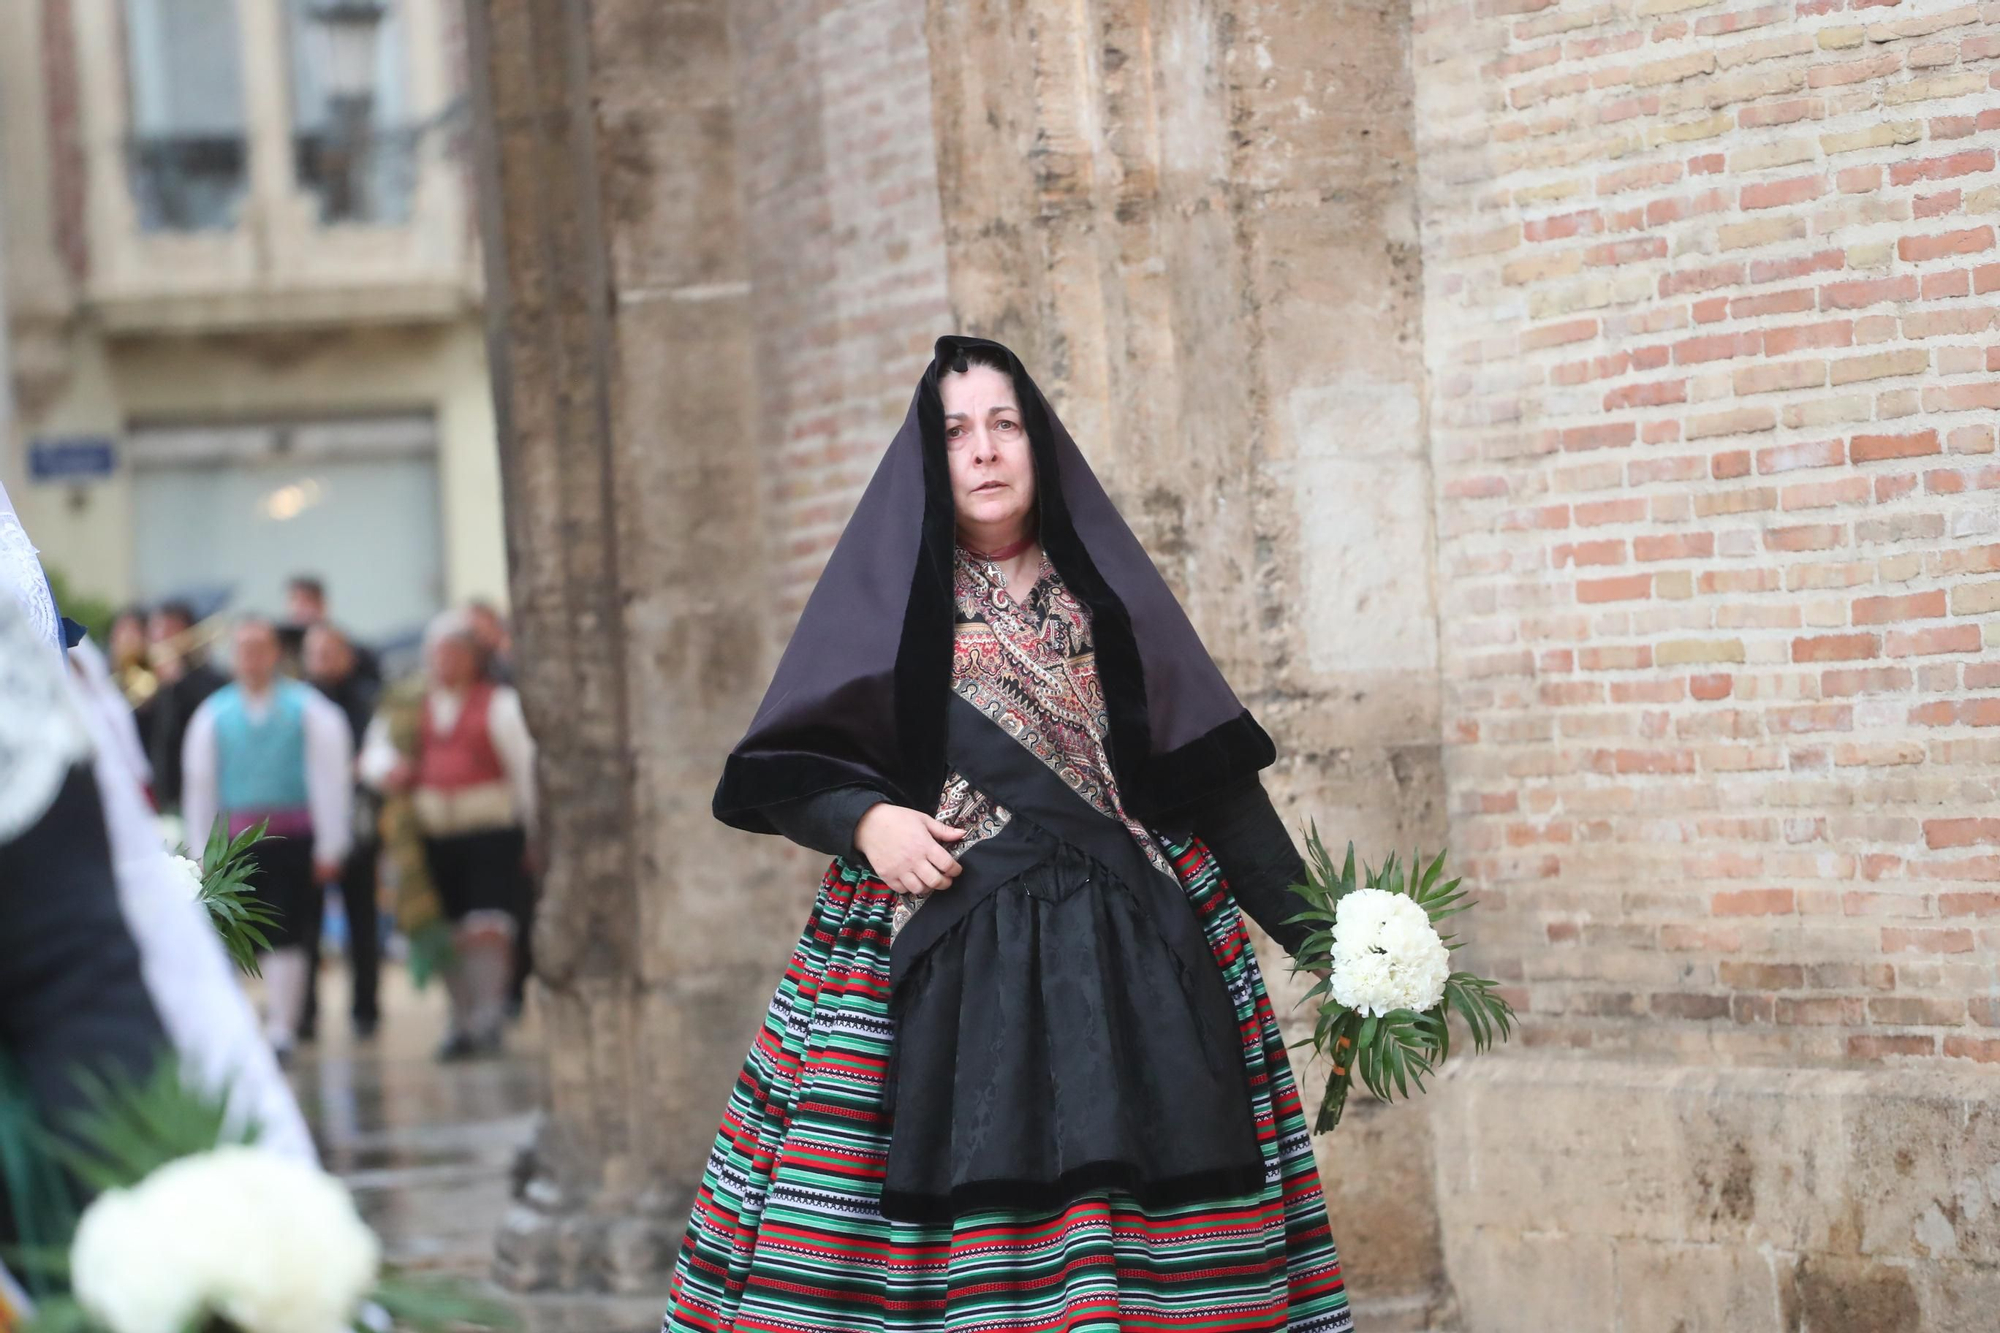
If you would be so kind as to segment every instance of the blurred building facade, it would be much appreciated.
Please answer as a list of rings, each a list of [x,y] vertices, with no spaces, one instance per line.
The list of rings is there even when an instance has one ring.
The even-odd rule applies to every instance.
[[[449,599],[505,596],[504,549],[464,127],[462,19],[456,0],[26,0],[0,8],[0,127],[4,127],[8,311],[17,420],[0,469],[47,561],[76,592],[119,602],[233,588],[232,607],[277,612],[289,573],[325,576],[335,617],[370,638],[404,633]]]

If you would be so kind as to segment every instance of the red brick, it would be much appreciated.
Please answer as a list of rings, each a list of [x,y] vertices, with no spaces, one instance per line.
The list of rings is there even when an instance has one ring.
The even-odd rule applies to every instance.
[[[1821,673],[1821,691],[1824,696],[1836,698],[1860,694],[1898,693],[1910,690],[1915,678],[1907,668],[1893,667],[1872,668],[1827,670]]]
[[[1852,320],[1835,320],[1809,325],[1800,325],[1764,330],[1763,353],[1768,356],[1788,355],[1804,349],[1831,347],[1847,347],[1853,345],[1854,324]]]
[[[1649,1010],[1659,1017],[1695,1020],[1708,1020],[1728,1017],[1730,1010],[1730,998],[1726,996],[1681,992],[1652,993],[1649,997]]]
[[[1914,301],[1919,294],[1918,279],[1914,274],[1830,283],[1821,288],[1821,306],[1826,309],[1855,309],[1886,302]]]
[[[1756,465],[1758,473],[1769,474],[1797,469],[1836,466],[1846,462],[1846,444],[1839,439],[1774,446],[1758,450],[1756,454]]]
[[[1901,1056],[1930,1057],[1935,1055],[1937,1047],[1936,1036],[1919,1034],[1893,1035],[1871,1033],[1850,1035],[1845,1038],[1845,1051],[1851,1058],[1875,1060]]]
[[[1769,990],[1798,989],[1806,985],[1803,966],[1797,963],[1772,963],[1726,960],[1719,964],[1718,975],[1723,985],[1736,989],[1764,991]]]
[[[1956,1034],[1946,1034],[1943,1040],[1944,1053],[1947,1057],[1968,1059],[1982,1063],[2000,1063],[2000,1038],[1985,1038]]]
[[[1945,590],[1940,589],[1915,594],[1859,598],[1852,605],[1852,623],[1856,625],[1875,625],[1946,616],[1948,610]]]
[[[1902,435],[1855,435],[1850,442],[1850,457],[1853,462],[1860,463],[1896,458],[1936,455],[1941,452],[1938,435],[1935,430],[1926,430]]]
[[[1621,538],[1584,542],[1559,544],[1551,550],[1551,564],[1558,569],[1570,565],[1610,565],[1621,564],[1625,561],[1626,544]]]
[[[1602,404],[1607,412],[1635,407],[1672,405],[1686,401],[1688,383],[1686,379],[1652,381],[1625,385],[1607,391]]]
[[[1774,1021],[1783,1025],[1854,1025],[1864,1020],[1863,1000],[1853,997],[1777,997]]]
[[[1963,1000],[1910,996],[1880,996],[1869,998],[1866,1003],[1867,1015],[1870,1022],[1897,1026],[1958,1025],[1965,1021],[1966,1006]]]
[[[1911,631],[1892,631],[1885,637],[1885,649],[1888,656],[1895,657],[1977,652],[1982,648],[1981,630],[1977,625],[1954,625]]]
[[[1921,180],[1947,179],[1958,176],[1993,171],[1995,164],[1995,153],[1989,149],[1979,149],[1952,154],[1947,156],[1892,164],[1890,168],[1890,182],[1898,186],[1909,185]]]
[[[1881,928],[1882,950],[1888,953],[1911,952],[1948,954],[1970,952],[1974,947],[1972,931],[1959,928],[1909,927],[1885,927]]]
[[[1745,210],[1755,210],[1792,205],[1820,197],[1826,192],[1826,179],[1820,176],[1805,176],[1782,181],[1753,183],[1744,186],[1739,197],[1739,206]]]
[[[1714,551],[1714,534],[1705,532],[1636,536],[1631,543],[1634,557],[1641,561],[1705,558],[1712,556]]]
[[[1576,601],[1583,603],[1591,603],[1650,598],[1652,587],[1652,574],[1640,574],[1593,580],[1579,580],[1576,585]]]
[[[1845,544],[1847,532],[1845,526],[1833,524],[1810,524],[1798,526],[1768,529],[1763,536],[1766,549],[1781,551],[1825,550]]]
[[[1676,364],[1691,364],[1723,359],[1759,355],[1763,350],[1763,332],[1754,331],[1712,334],[1683,340],[1673,345],[1673,359]]]
[[[1967,846],[1984,843],[2000,843],[2000,818],[1961,817],[1926,820],[1923,826],[1925,844],[1933,849]]]
[[[1795,638],[1792,642],[1792,660],[1799,663],[1864,659],[1878,656],[1880,649],[1880,638],[1876,635],[1863,633]]]
[[[1711,702],[1728,697],[1733,691],[1734,677],[1724,673],[1709,673],[1689,677],[1688,685],[1691,696],[1698,700]]]
[[[1905,236],[1898,241],[1898,257],[1906,262],[1921,262],[1957,255],[1980,253],[1994,248],[1994,229],[1988,226],[1967,229],[1923,237]]]
[[[1762,888],[1720,891],[1710,896],[1710,911],[1713,916],[1788,915],[1795,911],[1794,891],[1787,888]]]
[[[1630,422],[1613,422],[1566,429],[1560,432],[1561,449],[1570,451],[1617,447],[1632,443],[1636,435],[1636,426]]]

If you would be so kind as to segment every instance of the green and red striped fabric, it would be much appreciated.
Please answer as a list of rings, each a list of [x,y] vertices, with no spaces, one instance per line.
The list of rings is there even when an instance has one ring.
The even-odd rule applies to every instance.
[[[1050,1212],[980,1210],[937,1226],[887,1221],[878,1209],[889,1138],[883,1081],[893,1033],[887,1010],[892,891],[845,861],[835,861],[735,1086],[708,1161],[677,1262],[664,1333],[1270,1333],[1347,1333],[1353,1325],[1305,1118],[1274,1015],[1236,906],[1206,849],[1197,841],[1169,849],[1236,1004],[1267,1172],[1261,1192],[1148,1211],[1120,1191],[1088,1195]]]

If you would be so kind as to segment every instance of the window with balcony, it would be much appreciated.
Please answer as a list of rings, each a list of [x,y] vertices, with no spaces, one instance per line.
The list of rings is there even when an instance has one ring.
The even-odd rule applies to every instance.
[[[130,100],[129,175],[141,226],[152,231],[228,228],[235,224],[247,182],[247,135],[236,0],[124,0]]]
[[[405,72],[405,34],[399,0],[285,0],[290,51],[295,176],[301,188],[318,197],[322,221],[396,225],[409,221],[423,129],[411,123]]]

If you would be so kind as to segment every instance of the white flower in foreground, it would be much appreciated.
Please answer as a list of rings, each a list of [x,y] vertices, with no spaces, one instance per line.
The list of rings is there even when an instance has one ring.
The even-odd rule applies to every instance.
[[[199,900],[203,883],[203,872],[199,863],[185,856],[173,855],[171,859],[175,869],[186,881],[186,891],[191,899]]]
[[[1342,896],[1337,904],[1331,958],[1331,994],[1339,1004],[1375,1017],[1395,1009],[1426,1011],[1440,1002],[1450,971],[1449,951],[1434,929],[1425,910],[1409,896],[1373,888],[1360,888]]]
[[[178,1333],[195,1315],[209,1310],[247,1333],[347,1333],[359,1303],[375,1282],[380,1248],[341,1184],[315,1167],[265,1149],[234,1145],[168,1163],[131,1189],[108,1192],[90,1205],[80,1222],[70,1256],[77,1300],[115,1333]]]

